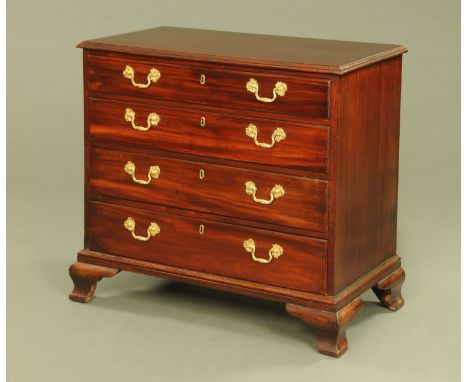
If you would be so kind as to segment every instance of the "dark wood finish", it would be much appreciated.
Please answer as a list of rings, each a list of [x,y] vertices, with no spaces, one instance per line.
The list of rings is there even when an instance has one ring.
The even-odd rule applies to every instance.
[[[83,196],[84,208],[84,226],[86,226],[86,222],[88,221],[87,216],[89,196],[88,189],[89,191],[89,151],[90,145],[88,121],[89,121],[88,82],[87,59],[87,55],[83,53],[83,86],[84,100],[83,104],[84,124],[84,130],[83,128],[84,135],[83,139],[84,143],[83,148],[84,167],[83,171],[84,175],[84,192]],[[84,246],[86,249],[88,240],[87,241],[86,232],[84,235]]]
[[[209,157],[205,156],[165,151],[161,151],[147,147],[138,145],[136,146],[123,143],[114,143],[103,141],[94,141],[92,147],[114,150],[132,152],[138,152],[139,154],[150,155],[159,155],[164,157],[211,164],[215,164],[242,169],[247,169],[275,174],[289,175],[320,180],[329,180],[328,174],[321,172],[316,172],[303,170],[299,170],[291,168],[266,165],[260,163],[236,161],[228,159]]]
[[[327,247],[328,251],[327,262],[327,293],[331,295],[335,295],[334,283],[335,285],[334,272],[334,257],[335,231],[334,227],[335,225],[336,205],[335,201],[336,191],[336,163],[337,143],[336,141],[340,107],[339,78],[332,82],[331,91],[331,96],[334,101],[331,108],[330,131],[329,158],[329,197],[328,208],[329,212],[328,231],[328,240]]]
[[[336,142],[336,163],[332,170],[335,177],[336,187],[334,199],[336,204],[334,220],[330,229],[334,231],[334,289],[331,293],[337,293],[390,257],[396,255],[396,242],[399,132],[401,76],[401,56],[351,73],[340,79],[339,89],[340,105]]]
[[[403,53],[408,50],[402,46],[396,45],[291,37],[205,30],[170,27],[159,27],[150,29],[91,40],[84,41],[77,46],[88,49],[130,53],[158,57],[180,58],[222,64],[239,64],[257,67],[264,67],[320,73],[342,74]]]
[[[335,312],[348,304],[378,282],[383,275],[387,275],[399,267],[400,258],[395,256],[379,266],[336,296],[332,296],[325,294],[317,294],[245,280],[223,276],[172,266],[105,253],[83,249],[78,254],[78,261],[93,264],[110,267],[117,267],[122,270],[165,278],[169,279],[246,295],[281,302],[312,307],[317,309]]]
[[[218,70],[192,64],[188,65],[178,64],[174,65],[164,64],[155,60],[143,61],[125,57],[120,58],[89,54],[88,61],[89,91],[103,93],[122,94],[157,99],[164,99],[176,102],[203,104],[225,104],[242,114],[242,109],[249,109],[254,108],[261,112],[272,113],[272,118],[276,114],[287,115],[290,120],[304,120],[316,118],[329,118],[329,80],[294,76],[289,73],[279,73],[275,75],[265,74],[259,71],[246,71],[240,67],[232,70]],[[258,101],[253,93],[247,91],[246,84],[250,78],[257,79],[259,86],[259,94],[264,97],[272,97],[273,92],[276,82],[281,81],[287,83],[287,93],[283,96],[278,96],[275,102],[267,103]],[[140,88],[133,86],[129,79],[125,78],[122,73],[127,64],[135,70],[135,82],[146,83],[146,76],[153,67],[161,72],[161,78],[147,88]],[[203,73],[206,78],[206,84],[200,84],[200,77]]]
[[[327,190],[328,182],[313,179],[294,177],[202,163],[172,159],[155,155],[149,156],[112,150],[92,149],[90,153],[90,193],[169,206],[175,205],[180,208],[201,211],[218,215],[231,216],[243,220],[274,222],[278,226],[294,227],[300,229],[305,233],[326,236],[327,224]],[[270,199],[270,191],[277,183],[284,188],[285,194],[268,205],[256,203],[245,191],[246,181],[253,181],[257,187],[257,198]],[[148,167],[156,165],[160,167],[160,178],[152,180],[149,185],[136,184],[124,170],[127,161],[132,161],[136,166],[136,179],[148,179]],[[200,169],[204,172],[203,179],[200,179]]]
[[[153,148],[160,151],[192,154],[244,162],[259,163],[273,167],[278,166],[317,172],[328,172],[328,148],[329,132],[326,126],[304,125],[255,117],[247,118],[242,115],[231,115],[201,108],[198,111],[164,106],[158,104],[146,105],[136,102],[118,102],[100,99],[91,99],[89,103],[90,107],[90,134],[91,144],[108,143],[122,143],[132,146]],[[246,127],[251,123],[255,124],[259,130],[258,138],[259,142],[271,143],[271,135],[276,128],[281,127],[286,133],[286,139],[277,143],[271,148],[257,147],[252,139],[245,134]],[[124,118],[125,111],[128,106],[136,112],[136,124],[146,126],[148,115],[154,111],[162,118],[158,125],[145,132],[135,130]],[[205,126],[200,126],[201,117],[205,118]]]
[[[292,316],[300,319],[310,326],[311,326],[315,333],[317,338],[317,347],[320,353],[336,357],[341,356],[348,348],[348,343],[346,335],[346,330],[350,321],[363,305],[362,299],[357,298],[336,312],[321,310],[288,303],[286,307],[287,312]]]
[[[145,210],[96,202],[89,202],[89,212],[88,235],[90,239],[89,248],[94,251],[119,255],[155,263],[170,265],[193,270],[285,287],[315,293],[323,293],[325,288],[325,267],[326,241],[301,236],[297,236],[233,225],[193,218],[185,218],[164,212],[156,206],[149,207]],[[284,248],[284,254],[267,265],[253,261],[250,254],[243,249],[243,242],[251,238],[256,241],[256,257],[267,258],[269,250],[273,244],[278,243]],[[132,217],[136,223],[135,235],[146,236],[147,228],[152,221],[159,225],[161,232],[146,242],[135,240],[125,228],[123,223],[128,217]],[[199,226],[204,224],[204,234],[199,233]]]
[[[404,304],[404,300],[401,294],[401,287],[404,282],[405,278],[405,273],[403,269],[399,268],[391,274],[382,280],[372,287],[373,292],[374,292],[380,301],[382,305],[392,311],[396,311],[401,308]]]
[[[226,103],[215,102],[208,104],[204,104],[189,102],[179,102],[169,99],[164,99],[160,97],[154,98],[150,98],[141,93],[135,95],[124,93],[109,93],[97,91],[90,93],[91,98],[105,99],[128,102],[135,102],[143,104],[157,104],[162,106],[166,105],[168,108],[181,107],[187,110],[192,110],[197,111],[201,108],[230,115],[240,114],[239,110],[244,118],[261,118],[289,123],[292,122],[290,114],[271,113],[268,108],[264,111],[254,108],[235,108],[231,105]],[[282,73],[277,70],[267,67],[256,68],[253,72],[251,67],[242,65],[227,65],[219,63],[201,62],[196,62],[184,60],[178,60],[165,57],[157,57],[157,61],[164,65],[175,66],[191,66],[199,64],[208,69],[226,72],[239,71],[246,73],[260,73],[272,77],[277,76]],[[111,51],[99,51],[85,49],[84,53],[87,58],[90,55],[122,60],[125,59],[138,62],[148,62],[148,56],[128,54],[115,53]],[[327,82],[330,88],[338,76],[330,74],[318,74],[289,71],[288,74],[299,80],[311,80]],[[299,116],[292,116],[293,120],[300,118],[296,123],[305,124],[311,124],[328,126],[330,123],[332,105],[330,92],[328,92],[328,115],[324,118],[315,117],[303,118]]]
[[[97,283],[104,277],[109,278],[121,271],[118,269],[110,268],[102,266],[94,265],[80,262],[76,262],[70,266],[69,273],[74,283],[74,288],[69,296],[71,300],[84,303],[88,302],[92,299],[95,292]]]
[[[357,280],[352,284],[336,294],[326,292],[334,298],[334,302],[339,308],[367,290],[395,270],[402,266],[400,256],[394,255],[381,263],[376,267]],[[202,219],[206,221],[212,221],[226,223],[233,225],[240,225],[247,228],[259,228],[267,230],[296,234],[301,234],[300,231],[295,230],[288,227],[279,227],[273,224],[268,224],[264,222],[251,222],[230,217],[219,216],[213,214],[188,210],[167,206],[157,206],[158,210],[174,215],[185,217]],[[95,201],[112,204],[119,204],[123,202],[126,206],[139,209],[148,209],[148,203],[129,200],[125,200],[99,195],[92,195],[91,201]],[[330,256],[330,240],[327,240],[327,261]],[[355,295],[350,296],[350,291],[354,291],[359,290]],[[330,271],[327,267],[327,275],[330,275]]]
[[[259,228],[272,231],[288,233],[298,235],[304,235],[304,230],[294,227],[284,226],[280,226],[271,221],[254,221],[242,219],[234,217],[198,211],[182,209],[177,207],[171,206],[158,205],[159,209],[163,210],[175,215],[186,216],[196,216],[204,219],[218,221],[224,223],[245,226],[243,227]],[[128,206],[142,209],[146,209],[148,207],[148,203],[129,199],[116,198],[109,196],[94,194],[89,195],[89,201],[94,201],[115,204],[119,204],[123,203]],[[326,240],[326,234],[324,233],[312,236],[317,238]]]
[[[399,128],[402,53],[406,51],[402,46],[291,38],[166,28],[159,28],[140,32],[84,42],[85,138],[85,247],[78,255],[79,265],[73,265],[71,275],[75,282],[75,300],[86,301],[92,294],[99,278],[121,270],[163,277],[286,303],[288,312],[309,324],[317,333],[317,348],[323,353],[339,357],[347,348],[346,327],[362,305],[360,295],[371,287],[383,305],[394,311],[402,306],[401,288],[404,278],[400,257],[396,255],[396,229]],[[260,103],[244,87],[250,76],[260,81],[260,95],[269,97],[276,80],[288,83],[287,94],[272,103]],[[268,142],[275,127],[286,129],[287,138],[270,149],[258,148],[244,133],[249,122],[258,126],[260,142]],[[135,89],[121,73],[127,63],[134,67],[137,81],[144,82],[149,68],[156,67],[162,71],[162,78],[147,89]],[[255,204],[244,190],[247,179],[257,184],[257,197],[267,199],[272,185],[281,184],[287,193],[268,206]],[[123,117],[127,106],[136,111],[137,125],[145,124],[148,113],[156,112],[162,117],[159,125],[144,133],[133,130]],[[137,165],[136,178],[145,179],[149,165],[160,165],[161,175],[149,185],[134,184],[122,168],[129,159]],[[243,247],[244,239],[255,239],[257,258],[266,258],[273,244],[282,245],[284,253],[267,264],[257,263]],[[146,241],[136,240],[123,224],[129,215],[136,220],[135,234],[145,236],[150,222],[159,223],[160,233]],[[206,75],[206,84],[200,84],[200,74]],[[206,126],[200,126],[201,116],[206,117]],[[204,179],[198,178],[201,168],[205,171]]]

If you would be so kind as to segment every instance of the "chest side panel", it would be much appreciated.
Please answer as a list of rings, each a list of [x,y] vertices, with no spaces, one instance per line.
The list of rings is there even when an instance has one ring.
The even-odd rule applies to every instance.
[[[400,56],[348,74],[340,80],[339,89],[340,102],[336,141],[336,163],[334,247],[334,282],[335,294],[341,291],[362,276],[396,254],[397,197],[400,113],[401,69],[402,60]]]

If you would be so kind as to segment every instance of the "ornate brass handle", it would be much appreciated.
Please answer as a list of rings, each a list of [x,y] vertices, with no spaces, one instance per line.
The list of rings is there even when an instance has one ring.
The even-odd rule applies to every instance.
[[[249,78],[251,79],[246,83],[246,89],[250,92],[254,93],[257,100],[263,102],[270,103],[275,101],[278,95],[279,96],[283,96],[286,94],[287,88],[287,84],[283,82],[277,82],[273,90],[273,97],[271,98],[264,97],[260,97],[258,93],[259,91],[259,85],[257,81],[253,78]]]
[[[257,188],[254,182],[248,180],[245,184],[245,191],[248,195],[252,196],[252,199],[256,202],[260,204],[264,204],[266,205],[271,204],[274,200],[279,198],[285,195],[285,191],[283,187],[280,185],[276,185],[271,189],[270,194],[270,199],[268,200],[264,199],[260,199],[256,197]]]
[[[130,217],[128,217],[124,222],[124,227],[131,232],[132,236],[135,240],[144,241],[148,241],[150,238],[155,236],[160,233],[160,227],[155,223],[153,221],[147,229],[147,235],[146,237],[142,236],[139,236],[134,233],[136,224],[134,219]]]
[[[151,83],[155,83],[160,79],[161,75],[161,74],[157,69],[153,68],[150,71],[147,76],[147,84],[137,83],[134,80],[135,72],[133,68],[129,65],[126,65],[125,70],[124,68],[123,74],[124,78],[130,79],[131,82],[134,87],[143,88],[147,88],[149,87]]]
[[[276,143],[286,139],[286,133],[283,129],[279,127],[274,130],[271,136],[271,143],[261,143],[257,141],[258,131],[256,125],[251,123],[252,124],[249,124],[245,131],[245,133],[248,137],[252,138],[257,146],[265,148],[272,148],[275,144]]]
[[[147,185],[148,184],[153,180],[151,179],[158,179],[160,175],[160,170],[159,166],[155,165],[150,167],[148,171],[148,176],[147,180],[142,180],[138,179],[135,177],[136,167],[134,163],[130,161],[129,161],[125,164],[124,169],[124,171],[131,176],[133,180],[135,183]]]
[[[283,248],[278,244],[273,244],[268,253],[269,256],[268,259],[260,258],[256,257],[255,255],[256,247],[255,242],[253,239],[249,239],[244,241],[243,246],[246,251],[251,254],[252,259],[257,262],[264,264],[268,264],[269,263],[274,259],[276,259],[280,257],[283,253]]]
[[[156,126],[159,124],[160,120],[160,116],[156,113],[150,113],[147,118],[147,127],[135,125],[135,120],[136,114],[134,110],[130,108],[126,108],[125,112],[124,117],[126,121],[131,123],[132,127],[136,130],[141,131],[148,131],[152,126]]]

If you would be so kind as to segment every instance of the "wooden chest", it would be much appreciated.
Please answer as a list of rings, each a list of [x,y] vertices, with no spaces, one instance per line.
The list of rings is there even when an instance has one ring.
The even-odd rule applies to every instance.
[[[371,287],[384,306],[395,311],[404,304],[400,291],[405,276],[396,252],[397,192],[402,53],[407,52],[403,46],[271,36],[162,27],[148,30],[82,42],[84,57],[85,149],[85,244],[69,271],[75,286],[69,298],[85,303],[92,298],[98,281],[123,270],[173,279],[286,303],[286,312],[307,322],[316,331],[318,351],[337,357],[347,349],[346,326],[362,305],[361,294]]]

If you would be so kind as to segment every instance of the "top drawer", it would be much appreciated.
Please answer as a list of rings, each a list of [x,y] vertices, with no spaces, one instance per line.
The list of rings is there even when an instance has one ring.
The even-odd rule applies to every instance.
[[[329,116],[329,80],[286,75],[281,73],[275,74],[207,68],[195,65],[186,66],[163,63],[156,61],[142,61],[89,54],[88,59],[88,84],[90,92],[100,92],[149,98],[164,99],[179,102],[188,102],[235,108],[268,113],[283,114],[287,120],[327,120]]]

